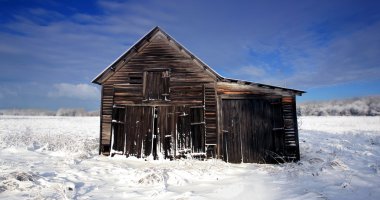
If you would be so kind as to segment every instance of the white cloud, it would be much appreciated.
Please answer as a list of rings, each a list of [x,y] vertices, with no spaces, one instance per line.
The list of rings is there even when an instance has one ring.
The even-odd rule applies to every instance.
[[[55,90],[56,91],[49,92],[47,96],[55,98],[58,97],[64,97],[76,99],[86,100],[90,100],[97,99],[100,97],[100,93],[99,89],[94,86],[87,84],[77,84],[59,83],[61,84],[56,84],[53,86]]]

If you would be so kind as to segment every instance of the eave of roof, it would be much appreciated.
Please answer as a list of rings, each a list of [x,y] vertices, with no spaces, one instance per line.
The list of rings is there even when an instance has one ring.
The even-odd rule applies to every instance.
[[[304,93],[306,93],[306,91],[298,90],[290,88],[288,88],[277,86],[265,84],[248,81],[236,79],[228,78],[224,78],[223,77],[222,82],[234,83],[244,85],[248,85],[255,86],[263,88],[274,89],[284,90],[287,91],[291,91],[301,96]]]
[[[160,32],[164,34],[167,38],[170,42],[170,40],[174,42],[179,48],[184,50],[190,57],[200,63],[204,68],[204,69],[208,71],[216,77],[216,81],[235,83],[239,84],[248,85],[254,85],[259,87],[275,89],[286,90],[291,91],[297,94],[298,95],[302,95],[302,93],[307,93],[304,91],[287,88],[269,85],[247,81],[235,79],[227,78],[222,76],[215,71],[213,69],[200,59],[178,42],[172,37],[160,28],[161,27],[156,26],[140,39],[126,51],[113,62],[108,66],[92,80],[92,83],[99,84],[100,86],[101,82],[98,81],[102,78],[102,77],[111,72],[115,71],[115,69],[114,65],[129,54],[133,50],[137,48],[135,47],[143,44],[143,43],[147,41],[154,36],[155,33]]]
[[[144,41],[146,37],[154,32],[158,27],[156,27],[154,28],[147,33],[149,34],[147,34],[142,37],[134,44],[127,50],[122,54],[114,61],[109,65],[101,72],[92,80],[92,83],[98,84],[100,85],[101,83],[97,81],[119,61],[129,53],[130,53],[133,48]]]

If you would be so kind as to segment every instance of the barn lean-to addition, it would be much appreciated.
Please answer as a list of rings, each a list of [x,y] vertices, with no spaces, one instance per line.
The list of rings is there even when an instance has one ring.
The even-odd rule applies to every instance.
[[[226,78],[221,76],[182,46],[160,28],[156,27],[146,35],[95,78],[92,82],[101,85],[101,109],[100,142],[99,154],[107,155],[120,154],[142,158],[168,158],[173,159],[186,156],[220,158],[228,162],[236,163],[247,162],[268,163],[300,160],[296,109],[296,95],[302,95],[303,91]]]

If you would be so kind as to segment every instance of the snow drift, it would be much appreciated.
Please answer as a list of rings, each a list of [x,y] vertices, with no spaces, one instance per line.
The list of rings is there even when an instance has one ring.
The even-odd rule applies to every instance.
[[[0,116],[0,198],[13,199],[231,199],[235,198],[244,199],[377,199],[380,194],[379,188],[380,184],[380,117],[299,117],[301,158],[300,162],[275,165],[257,164],[230,164],[214,159],[202,161],[188,159],[172,161],[161,160],[157,161],[147,161],[119,156],[113,158],[97,155],[99,117],[22,117]]]

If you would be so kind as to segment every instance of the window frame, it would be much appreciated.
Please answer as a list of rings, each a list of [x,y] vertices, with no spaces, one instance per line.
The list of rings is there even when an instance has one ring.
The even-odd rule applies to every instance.
[[[156,68],[152,69],[149,69],[144,71],[143,78],[143,93],[144,101],[170,101],[169,97],[170,95],[170,84],[171,70],[167,68]],[[159,91],[154,91],[155,93],[152,98],[146,93],[150,90],[147,88],[149,83],[148,82],[149,73],[159,73],[161,74],[159,84],[161,85],[156,88],[157,89],[161,90]],[[160,97],[156,99],[154,96],[158,96]]]

